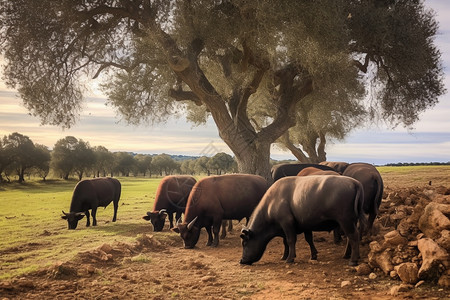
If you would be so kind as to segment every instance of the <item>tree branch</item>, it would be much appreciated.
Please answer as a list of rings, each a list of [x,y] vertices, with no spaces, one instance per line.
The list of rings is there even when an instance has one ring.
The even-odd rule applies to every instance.
[[[279,142],[282,144],[302,163],[308,163],[309,161],[309,159],[300,148],[296,147],[292,142],[289,137],[289,132],[287,131],[280,137]]]
[[[177,101],[193,101],[196,105],[200,106],[203,104],[196,94],[190,91],[186,91],[180,90],[170,89],[169,92],[169,96],[173,98]]]

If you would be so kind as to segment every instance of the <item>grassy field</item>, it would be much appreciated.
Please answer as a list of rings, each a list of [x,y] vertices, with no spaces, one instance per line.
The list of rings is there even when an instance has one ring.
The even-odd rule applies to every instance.
[[[10,277],[61,261],[69,259],[79,252],[96,247],[104,243],[111,243],[115,241],[135,241],[136,235],[152,232],[151,224],[140,217],[152,208],[156,189],[161,178],[119,178],[122,184],[122,193],[119,205],[117,222],[112,224],[113,208],[112,204],[105,209],[99,208],[97,214],[98,226],[86,228],[85,218],[80,221],[76,230],[67,230],[67,221],[61,219],[62,210],[69,212],[72,192],[77,181],[50,180],[46,182],[38,181],[31,181],[24,184],[13,183],[0,186],[0,251],[0,279]]]
[[[95,248],[105,243],[111,243],[115,241],[134,242],[137,236],[144,233],[153,234],[151,223],[142,220],[142,216],[153,207],[155,192],[161,178],[131,178],[119,178],[122,184],[122,195],[119,203],[118,218],[117,223],[112,223],[113,207],[109,205],[106,209],[100,208],[97,213],[98,226],[85,228],[85,219],[81,220],[76,230],[68,230],[66,221],[61,219],[62,209],[68,213],[73,189],[77,181],[50,180],[46,182],[38,181],[29,181],[24,184],[15,183],[0,185],[0,279],[8,278],[51,265],[59,261],[65,261],[70,259],[79,252]],[[433,185],[450,185],[450,166],[416,166],[412,167],[379,167],[386,187],[393,188],[416,186],[426,186],[431,180]],[[158,239],[171,238],[178,238],[175,233],[165,231],[158,234]]]

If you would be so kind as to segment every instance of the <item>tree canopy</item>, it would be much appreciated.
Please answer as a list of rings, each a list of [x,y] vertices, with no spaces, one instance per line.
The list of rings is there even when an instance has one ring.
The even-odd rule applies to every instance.
[[[221,137],[235,155],[240,172],[253,173],[269,177],[270,145],[276,141],[296,144],[304,156],[316,156],[315,160],[323,159],[326,136],[342,138],[354,126],[378,116],[396,125],[412,126],[422,111],[435,105],[444,91],[440,53],[432,42],[438,28],[433,13],[418,0],[368,0],[360,1],[328,0],[309,1],[271,0],[250,1],[238,0],[207,1],[203,0],[68,0],[14,1],[0,0],[0,45],[6,61],[5,76],[9,85],[18,89],[27,108],[45,123],[70,126],[76,121],[82,103],[85,78],[105,77],[103,88],[109,101],[129,123],[164,121],[169,115],[186,114],[193,123],[203,123],[208,115],[214,119]]]

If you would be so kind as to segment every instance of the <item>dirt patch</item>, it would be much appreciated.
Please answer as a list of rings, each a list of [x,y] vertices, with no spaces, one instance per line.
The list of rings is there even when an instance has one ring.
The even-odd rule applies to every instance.
[[[344,245],[333,245],[332,233],[315,233],[314,237],[318,251],[318,261],[310,261],[309,247],[300,235],[297,244],[297,257],[294,264],[286,264],[280,260],[283,252],[282,240],[278,237],[270,242],[261,261],[251,266],[243,266],[238,263],[242,253],[239,235],[242,225],[235,223],[233,232],[224,239],[217,248],[205,247],[206,235],[204,230],[195,249],[184,249],[180,238],[175,234],[159,239],[159,235],[142,235],[133,243],[125,243],[103,244],[92,250],[81,252],[72,260],[67,262],[59,262],[49,268],[32,273],[22,277],[0,282],[0,298],[15,299],[181,299],[362,299],[449,299],[449,289],[437,285],[431,282],[422,282],[414,286],[402,285],[400,280],[392,279],[380,270],[371,268],[366,272],[348,266],[348,261],[342,258],[344,251]],[[377,235],[364,240],[361,250],[362,264],[368,263],[369,241],[381,239],[385,233],[390,231],[398,225],[402,212],[394,208],[417,204],[419,199],[427,196],[423,188],[412,189],[388,188],[377,220],[379,231]],[[448,188],[435,188],[434,193],[447,194]],[[44,245],[30,243],[26,247],[41,247]],[[392,216],[394,211],[399,214],[399,218],[386,218]],[[26,249],[11,249],[9,251]]]

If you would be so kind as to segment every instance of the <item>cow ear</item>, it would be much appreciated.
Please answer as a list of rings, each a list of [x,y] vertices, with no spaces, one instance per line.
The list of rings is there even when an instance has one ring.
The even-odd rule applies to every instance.
[[[86,215],[82,214],[77,214],[76,217],[77,220],[80,220]]]
[[[170,229],[172,230],[172,231],[176,233],[180,233],[180,229],[178,227],[174,227]]]
[[[151,219],[149,215],[146,215],[141,218],[148,221]]]
[[[69,218],[65,215],[61,216],[62,219],[67,220]]]
[[[165,220],[166,216],[167,218],[167,214],[168,213],[164,212],[159,214],[159,218],[162,220]]]

